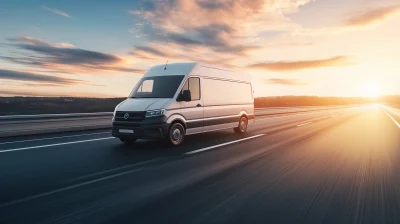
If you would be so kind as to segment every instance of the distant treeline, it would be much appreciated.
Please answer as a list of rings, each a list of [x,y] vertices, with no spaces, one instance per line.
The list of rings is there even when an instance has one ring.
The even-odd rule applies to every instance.
[[[103,112],[112,112],[117,104],[124,100],[126,98],[86,98],[64,97],[0,97],[0,115],[17,115],[40,114],[80,113]],[[400,108],[400,96],[387,96],[375,99],[342,97],[328,97],[306,96],[279,96],[275,97],[261,97],[255,99],[255,108],[272,107],[282,107],[305,106],[317,106],[340,105],[376,103],[383,103]]]

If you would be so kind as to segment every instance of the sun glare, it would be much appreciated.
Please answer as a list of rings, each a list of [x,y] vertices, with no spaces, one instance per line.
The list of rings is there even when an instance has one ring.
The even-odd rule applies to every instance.
[[[379,86],[375,83],[366,83],[364,86],[364,96],[372,98],[375,98],[379,96],[380,94],[380,90]]]

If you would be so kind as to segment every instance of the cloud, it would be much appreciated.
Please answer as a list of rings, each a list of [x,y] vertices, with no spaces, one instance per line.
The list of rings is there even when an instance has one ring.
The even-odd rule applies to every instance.
[[[65,12],[62,11],[58,9],[46,7],[44,5],[42,8],[53,13],[64,17],[71,18],[71,16]]]
[[[372,9],[370,10],[355,14],[351,16],[345,21],[345,25],[350,27],[357,26],[365,26],[373,24],[381,21],[384,20],[389,17],[400,12],[400,5],[396,5],[394,6],[390,6],[379,8]]]
[[[202,42],[193,38],[188,37],[187,35],[173,32],[166,34],[166,37],[161,38],[160,41],[163,41],[175,43],[183,45],[202,45]]]
[[[288,85],[308,85],[308,83],[303,82],[297,79],[285,79],[271,78],[273,79],[268,79],[263,82],[266,84],[271,84]]]
[[[186,31],[191,28],[202,27],[214,24],[223,24],[235,28],[238,33],[253,31],[263,31],[271,27],[263,27],[263,25],[276,25],[280,26],[282,24],[272,24],[271,21],[276,22],[283,22],[288,21],[281,15],[296,12],[299,7],[313,0],[261,0],[245,1],[241,0],[237,1],[231,0],[198,0],[194,1],[180,0],[164,0],[164,1],[150,0],[142,1],[138,4],[142,6],[140,15],[145,19],[165,30],[174,31]],[[130,13],[138,14],[138,11],[133,11]],[[278,26],[273,26],[272,30]],[[258,30],[252,29],[257,27]]]
[[[176,61],[193,61],[205,63],[210,64],[214,64],[229,67],[233,67],[231,61],[233,58],[228,55],[224,54],[223,52],[217,55],[210,53],[208,49],[204,47],[199,46],[190,48],[179,48],[179,45],[175,44],[165,44],[161,45],[155,44],[150,44],[146,46],[138,46],[133,49],[130,54],[138,59],[142,59],[147,61],[151,61],[151,63],[165,63],[166,59],[171,62]]]
[[[234,6],[234,2],[233,0],[223,1],[217,1],[201,0],[197,0],[196,3],[199,7],[212,10],[218,10],[230,8]]]
[[[21,56],[7,57],[0,57],[0,58],[14,63],[37,67],[45,69],[57,70],[72,73],[92,72],[111,71],[119,71],[126,72],[143,73],[145,70],[130,67],[129,62],[124,58],[116,55],[82,49],[78,48],[71,44],[67,43],[48,43],[42,40],[29,37],[16,37],[8,40],[14,42],[11,45],[22,51]]]
[[[156,56],[166,57],[170,57],[174,56],[166,51],[163,51],[154,47],[148,46],[137,46],[134,51],[131,52],[131,54],[136,55],[140,55],[140,52],[151,55]]]
[[[352,57],[346,56],[337,56],[332,58],[316,60],[302,61],[297,61],[275,62],[270,62],[253,64],[246,67],[250,68],[261,69],[278,72],[279,71],[292,71],[310,69],[328,67],[347,66],[356,64],[352,61]]]
[[[258,46],[248,46],[232,41],[229,36],[233,36],[235,29],[226,24],[211,24],[209,25],[189,28],[183,32],[168,31],[164,31],[164,35],[160,36],[154,36],[153,39],[156,42],[160,44],[166,44],[170,43],[177,44],[178,48],[187,47],[206,47],[211,51],[229,53],[233,55],[246,55],[249,51],[261,48]]]
[[[134,33],[146,33],[148,41],[140,46],[148,46],[149,43],[157,49],[165,45],[173,46],[177,47],[171,52],[198,52],[199,50],[207,54],[210,59],[222,54],[227,58],[242,61],[250,56],[254,52],[263,50],[265,44],[262,39],[256,38],[264,35],[267,31],[278,31],[282,32],[298,27],[290,21],[285,15],[296,12],[299,7],[314,0],[259,0],[245,1],[241,0],[237,1],[231,0],[197,0],[193,1],[181,0],[165,0],[161,1],[155,0],[138,0],[139,10],[129,11],[135,18],[135,23],[143,23],[148,25],[141,27],[136,27],[130,31]],[[199,54],[189,56],[197,61]],[[134,51],[143,51],[136,48]]]
[[[317,28],[304,28],[300,27],[295,33],[297,35],[307,36],[311,36],[315,37],[317,36],[334,35],[346,33],[346,32],[368,28],[373,28],[391,17],[395,16],[396,14],[400,14],[400,5],[392,5],[383,7],[370,9],[351,13],[342,16],[344,19],[337,25],[329,26],[325,26]]]
[[[317,43],[311,42],[289,42],[285,43],[278,43],[264,46],[267,48],[273,48],[290,47],[304,47],[313,46]]]
[[[122,60],[116,56],[99,52],[92,51],[76,48],[72,45],[63,43],[59,44],[50,44],[45,42],[41,40],[35,39],[28,37],[21,37],[19,38],[9,39],[19,42],[16,46],[22,49],[32,51],[43,55],[50,56],[51,60],[55,63],[66,64],[100,64],[115,63]]]
[[[59,85],[70,85],[82,83],[86,83],[82,80],[70,79],[54,76],[44,75],[36,73],[29,72],[19,71],[0,69],[0,79],[4,79],[16,81],[26,81],[31,82],[52,84]]]
[[[18,64],[29,66],[34,66],[38,67],[43,66],[45,65],[37,59],[38,58],[33,56],[29,57],[16,57],[4,56],[0,56],[0,59],[2,59],[9,62],[13,63]]]

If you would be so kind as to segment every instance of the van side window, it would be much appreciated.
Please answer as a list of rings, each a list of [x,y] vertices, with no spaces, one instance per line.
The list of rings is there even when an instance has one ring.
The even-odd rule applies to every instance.
[[[200,78],[189,78],[189,89],[191,92],[191,96],[192,100],[200,100]]]
[[[200,78],[195,78],[195,77],[193,78],[189,78],[185,83],[181,91],[181,95],[183,92],[183,90],[190,90],[191,94],[191,97],[192,101],[196,100],[200,100],[201,93],[200,92]]]

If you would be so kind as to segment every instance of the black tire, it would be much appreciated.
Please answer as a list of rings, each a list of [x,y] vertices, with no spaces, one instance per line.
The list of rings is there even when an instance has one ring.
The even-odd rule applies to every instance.
[[[242,134],[246,132],[247,130],[248,123],[248,119],[244,116],[242,116],[239,121],[238,127],[235,127],[234,130],[236,133]]]
[[[132,144],[136,142],[138,140],[135,138],[119,138],[121,142],[123,142],[125,144]]]
[[[183,125],[179,123],[173,123],[169,129],[167,137],[167,139],[166,139],[168,143],[169,144],[173,146],[177,146],[181,144],[182,144],[183,141],[185,136],[185,129]]]

